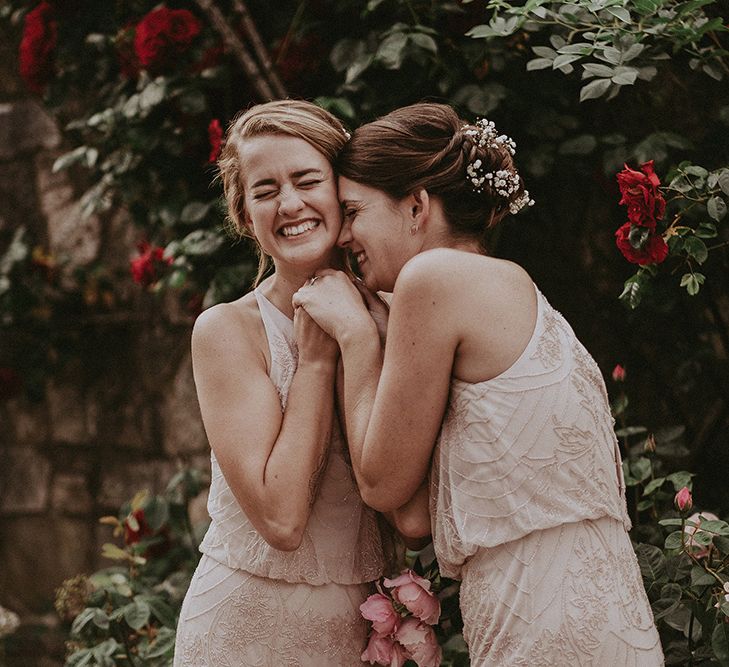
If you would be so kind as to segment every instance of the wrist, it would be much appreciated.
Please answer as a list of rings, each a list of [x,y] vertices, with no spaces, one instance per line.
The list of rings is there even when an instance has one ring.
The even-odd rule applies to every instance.
[[[298,363],[297,370],[310,371],[319,374],[327,375],[331,374],[333,378],[336,374],[337,368],[338,355],[327,358],[312,358],[300,357]]]
[[[367,319],[357,323],[356,326],[349,327],[338,334],[336,338],[343,353],[347,349],[359,346],[367,346],[375,343],[379,349],[380,345],[380,339],[376,324],[369,316]]]

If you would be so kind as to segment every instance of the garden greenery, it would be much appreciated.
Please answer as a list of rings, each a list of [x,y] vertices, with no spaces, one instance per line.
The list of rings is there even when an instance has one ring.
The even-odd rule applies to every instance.
[[[21,74],[28,87],[58,119],[67,149],[53,167],[68,172],[81,189],[82,215],[97,216],[103,225],[123,210],[137,231],[127,276],[97,262],[67,271],[67,258],[54,255],[22,225],[0,232],[0,326],[19,351],[12,365],[0,355],[5,394],[40,391],[44,378],[80,349],[67,345],[65,322],[93,322],[98,313],[125,312],[135,303],[118,284],[134,280],[142,292],[174,291],[192,318],[202,308],[243,294],[255,272],[254,252],[228,236],[214,164],[226,125],[239,110],[271,96],[306,96],[338,115],[351,128],[403,104],[426,99],[451,102],[468,119],[487,116],[519,143],[520,168],[538,205],[491,237],[491,250],[503,249],[570,292],[577,283],[599,303],[620,298],[627,308],[616,315],[636,329],[649,388],[656,394],[656,376],[665,384],[665,412],[686,422],[657,430],[662,418],[646,415],[644,403],[657,404],[645,390],[640,403],[619,395],[615,402],[637,552],[669,664],[729,664],[726,585],[729,531],[722,520],[673,508],[674,496],[695,479],[681,468],[702,461],[692,457],[698,435],[718,428],[707,407],[729,391],[729,317],[721,295],[729,292],[727,205],[729,198],[729,40],[720,2],[709,0],[575,0],[570,2],[482,0],[433,2],[422,0],[281,0],[273,13],[267,0],[171,1],[11,0],[0,9],[3,29],[17,41]],[[169,658],[180,589],[169,583],[170,572],[188,572],[194,559],[191,543],[178,561],[152,551],[177,533],[160,534],[166,523],[162,500],[144,517],[154,536],[105,551],[124,567],[91,580],[92,595],[73,625],[73,664],[133,664],[133,655],[164,664]],[[122,511],[119,525],[134,531],[137,509],[148,509],[149,497]],[[713,510],[728,500],[717,490],[707,493]],[[605,330],[608,317],[598,310],[590,316]],[[628,414],[650,425],[649,429],[628,424]],[[457,621],[440,639],[458,635]],[[445,656],[465,665],[457,649]],[[618,377],[610,393],[626,386]]]

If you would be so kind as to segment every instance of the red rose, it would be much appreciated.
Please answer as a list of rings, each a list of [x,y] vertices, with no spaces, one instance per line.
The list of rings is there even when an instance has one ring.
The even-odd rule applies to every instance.
[[[173,65],[177,57],[187,50],[196,36],[200,33],[201,25],[197,18],[188,10],[172,10],[166,7],[162,7],[146,14],[137,25],[134,45],[136,54],[141,66],[155,72],[163,71]]]
[[[138,246],[140,256],[130,261],[130,268],[134,282],[146,287],[155,283],[159,279],[158,269],[168,265],[173,261],[171,257],[165,258],[163,247],[153,246],[146,242],[141,242]]]
[[[630,238],[631,229],[635,227],[628,221],[615,232],[616,244],[623,255],[629,262],[642,265],[651,264],[658,264],[662,262],[666,259],[668,252],[668,247],[662,236],[649,230],[645,239],[641,241],[640,246],[637,248],[631,243]]]
[[[208,160],[208,163],[214,163],[217,159],[220,153],[222,145],[223,133],[222,127],[218,119],[214,119],[209,123],[208,132],[210,147],[210,152]]]
[[[132,512],[123,522],[124,530],[124,541],[126,545],[136,544],[143,538],[151,536],[152,532],[145,519],[144,510],[140,508]]]
[[[617,179],[622,197],[619,204],[625,204],[628,208],[628,218],[630,222],[636,225],[648,227],[655,229],[656,221],[662,218],[665,212],[666,202],[659,190],[660,180],[655,173],[652,160],[640,166],[641,171],[630,169],[626,164],[623,171],[617,174]]]
[[[30,90],[36,93],[41,94],[53,72],[53,55],[56,47],[58,27],[57,21],[53,20],[54,11],[52,6],[44,0],[25,16],[23,32],[19,52],[19,67],[21,76]]]

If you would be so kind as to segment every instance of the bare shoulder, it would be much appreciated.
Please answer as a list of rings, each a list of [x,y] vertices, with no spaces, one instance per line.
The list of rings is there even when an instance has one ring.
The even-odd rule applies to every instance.
[[[217,350],[227,350],[240,354],[241,352],[254,354],[261,349],[261,337],[265,335],[254,293],[249,293],[232,302],[216,304],[202,312],[195,321],[192,334],[193,357],[200,357]]]
[[[480,254],[447,248],[437,248],[420,253],[407,262],[401,271],[395,286],[395,292],[419,293],[426,292],[433,294],[440,292],[453,294],[453,290],[473,292],[475,287],[481,299],[490,298],[500,299],[518,293],[526,297],[532,295],[534,290],[532,279],[522,267],[513,262]]]

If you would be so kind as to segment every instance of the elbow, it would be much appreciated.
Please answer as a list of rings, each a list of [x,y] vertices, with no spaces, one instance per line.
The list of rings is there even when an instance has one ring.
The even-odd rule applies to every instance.
[[[289,532],[287,533],[279,532],[275,534],[271,533],[263,537],[269,545],[273,548],[280,551],[289,552],[295,551],[300,547],[303,537],[303,532]]]
[[[425,513],[402,513],[395,510],[394,515],[395,528],[402,536],[411,540],[422,540],[430,537],[431,533],[430,517]]]
[[[303,540],[304,528],[303,524],[289,524],[282,522],[270,522],[270,520],[264,530],[260,531],[261,535],[268,544],[273,548],[280,551],[291,552],[297,550],[300,546]]]
[[[383,513],[388,513],[393,512],[403,505],[409,498],[399,498],[387,493],[381,488],[375,485],[360,485],[360,492],[363,502],[368,506],[377,511]]]

